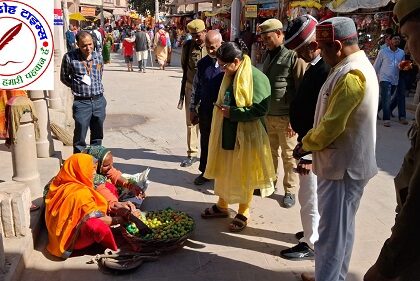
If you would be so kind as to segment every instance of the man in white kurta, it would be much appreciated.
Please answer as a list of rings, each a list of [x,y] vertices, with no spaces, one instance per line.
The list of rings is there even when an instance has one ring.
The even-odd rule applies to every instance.
[[[379,88],[374,69],[365,54],[358,46],[357,31],[353,21],[349,18],[335,17],[322,22],[317,26],[316,35],[323,59],[332,67],[331,71],[319,94],[313,127],[302,140],[302,146],[297,148],[295,153],[303,154],[307,151],[313,151],[313,170],[318,179],[318,205],[320,217],[319,228],[319,239],[315,244],[315,279],[306,275],[301,276],[303,280],[330,281],[344,281],[347,273],[354,240],[355,217],[364,188],[368,182],[377,172],[375,153],[376,133],[376,114],[379,95]]]

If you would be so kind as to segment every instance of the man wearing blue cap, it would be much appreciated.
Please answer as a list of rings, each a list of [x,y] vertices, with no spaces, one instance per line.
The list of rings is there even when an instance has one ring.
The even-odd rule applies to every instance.
[[[370,179],[378,172],[375,155],[376,137],[376,119],[379,96],[379,87],[374,69],[365,53],[359,49],[356,26],[350,17],[336,17],[324,21],[316,26],[316,39],[321,50],[321,57],[333,68],[321,89],[318,98],[314,121],[314,128],[310,130],[302,140],[302,145],[295,148],[295,155],[302,156],[311,150],[313,157],[313,170],[317,177],[318,210],[320,215],[319,228],[319,238],[315,245],[315,279],[303,273],[302,280],[331,281],[345,281],[348,270],[355,234],[355,216],[365,187]]]

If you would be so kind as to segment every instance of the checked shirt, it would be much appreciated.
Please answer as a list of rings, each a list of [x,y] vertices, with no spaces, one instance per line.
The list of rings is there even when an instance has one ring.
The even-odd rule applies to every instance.
[[[73,95],[79,97],[92,97],[98,95],[103,94],[102,76],[103,70],[103,59],[97,52],[93,52],[92,55],[91,60],[85,60],[79,48],[69,52],[64,55],[61,68],[60,79],[62,83],[71,88]],[[92,68],[90,72],[91,84],[90,86],[82,82],[84,75],[88,75],[87,66],[92,65]]]

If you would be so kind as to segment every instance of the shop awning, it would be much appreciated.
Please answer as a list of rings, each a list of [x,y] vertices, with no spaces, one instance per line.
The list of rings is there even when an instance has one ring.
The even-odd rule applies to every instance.
[[[107,11],[103,11],[103,14],[105,19],[109,19],[112,18],[113,14]],[[96,19],[100,19],[101,17],[101,13],[100,13],[94,18]]]
[[[354,11],[358,9],[373,9],[383,7],[387,5],[391,0],[335,0],[326,5],[328,8],[334,12],[341,13],[346,13]]]
[[[290,2],[290,6],[293,8],[295,7],[299,7],[314,8],[319,9],[323,6],[322,5],[319,1],[313,0],[305,0],[303,1],[294,1]]]
[[[126,10],[122,8],[115,8],[112,13],[114,15],[126,15]]]
[[[70,14],[69,17],[70,20],[82,21],[86,21],[87,19],[80,13],[72,13],[74,14]]]
[[[218,15],[219,14],[225,14],[230,13],[230,11],[231,7],[229,6],[224,6],[217,8],[212,11],[207,11],[205,12],[205,16],[209,17]]]

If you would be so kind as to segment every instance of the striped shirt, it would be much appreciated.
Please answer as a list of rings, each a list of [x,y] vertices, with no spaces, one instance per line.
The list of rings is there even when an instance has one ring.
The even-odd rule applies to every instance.
[[[96,52],[93,52],[90,60],[85,60],[82,55],[80,49],[76,49],[65,54],[62,61],[60,77],[61,82],[70,88],[71,88],[73,95],[79,97],[91,97],[103,94],[102,73],[103,75],[103,57]],[[88,69],[91,64],[91,70],[89,75],[91,80],[91,84],[90,86],[82,82],[84,75],[88,75]]]

